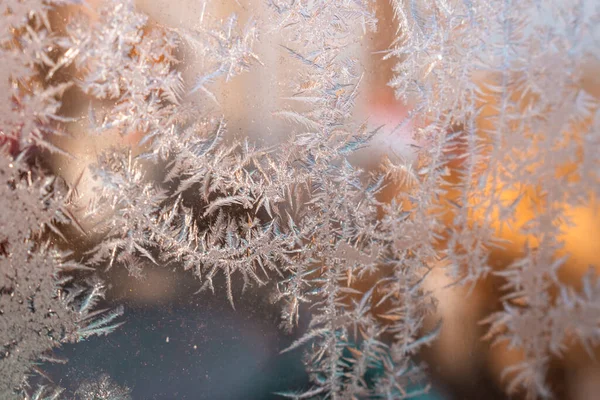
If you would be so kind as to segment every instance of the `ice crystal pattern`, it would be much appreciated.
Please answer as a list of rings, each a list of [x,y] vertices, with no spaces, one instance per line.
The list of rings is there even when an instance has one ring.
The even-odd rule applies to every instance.
[[[63,343],[80,341],[90,336],[107,334],[119,326],[113,322],[123,312],[120,308],[107,312],[94,308],[105,293],[104,284],[89,274],[89,268],[73,260],[69,254],[52,246],[52,241],[67,240],[60,228],[75,222],[68,208],[74,194],[59,177],[50,176],[38,162],[39,149],[62,152],[48,141],[48,136],[60,133],[58,123],[63,120],[56,112],[60,107],[60,96],[70,84],[45,82],[39,71],[54,67],[55,61],[50,53],[53,45],[48,14],[51,4],[64,2],[23,2],[17,1],[0,4],[0,57],[3,61],[2,74],[3,95],[8,97],[2,101],[0,133],[0,205],[2,216],[0,224],[0,335],[0,397],[4,399],[22,398],[45,399],[59,398],[60,389],[42,387],[32,392],[27,385],[27,379],[39,361],[63,362],[53,357],[51,350]],[[80,280],[73,279],[79,274]]]
[[[5,98],[0,104],[1,185],[0,276],[0,394],[4,397],[59,398],[61,390],[42,387],[33,393],[25,384],[35,362],[61,343],[112,332],[121,309],[102,313],[93,309],[105,291],[94,270],[124,267],[134,276],[143,276],[145,263],[184,268],[197,276],[201,291],[223,292],[235,308],[234,283],[239,279],[244,286],[274,284],[273,301],[282,305],[282,328],[292,332],[298,324],[301,306],[312,309],[308,331],[283,352],[303,348],[312,386],[303,391],[279,393],[287,398],[402,399],[424,393],[426,368],[415,355],[434,340],[441,325],[425,330],[425,321],[437,304],[423,284],[432,268],[442,268],[459,284],[473,285],[492,272],[505,279],[503,308],[486,319],[489,338],[523,350],[523,361],[509,368],[508,390],[523,390],[531,398],[552,396],[544,375],[552,357],[562,355],[571,337],[591,349],[600,335],[600,286],[593,268],[582,280],[579,291],[560,282],[557,272],[566,260],[561,235],[570,207],[589,205],[599,191],[599,97],[582,84],[585,68],[599,59],[600,11],[596,1],[499,1],[391,0],[398,23],[397,37],[386,56],[398,59],[391,85],[412,108],[407,120],[414,129],[415,160],[385,160],[379,173],[363,171],[347,159],[378,132],[356,122],[354,110],[363,77],[361,64],[348,50],[378,26],[370,0],[268,0],[270,23],[239,23],[235,14],[220,22],[204,12],[195,30],[154,25],[128,1],[107,0],[94,9],[65,0],[7,0],[0,5],[0,88]],[[285,83],[284,106],[269,117],[279,118],[289,134],[282,145],[271,147],[226,138],[227,125],[213,88],[263,65],[255,46],[262,30],[277,30],[283,37],[280,47],[298,72]],[[91,99],[87,121],[90,135],[111,131],[142,137],[139,148],[107,150],[88,170],[94,181],[94,200],[82,205],[76,201],[76,188],[68,188],[36,162],[45,150],[69,156],[52,142],[70,120],[61,115],[61,99],[67,90],[77,90]],[[519,258],[505,270],[494,272],[488,261],[490,250],[503,246],[497,225],[515,225],[517,209],[527,202],[535,212],[514,229],[529,238]],[[63,231],[67,225],[83,231],[76,218],[95,219],[86,235],[101,238],[76,259],[58,251],[55,241],[70,241]],[[75,393],[82,398],[128,398],[128,391],[104,377]],[[185,82],[178,70],[178,48],[189,48],[201,64],[194,82]],[[52,32],[50,13],[75,13],[63,29]],[[404,188],[391,202],[381,202],[379,193],[391,181]],[[212,103],[189,101],[198,92]]]

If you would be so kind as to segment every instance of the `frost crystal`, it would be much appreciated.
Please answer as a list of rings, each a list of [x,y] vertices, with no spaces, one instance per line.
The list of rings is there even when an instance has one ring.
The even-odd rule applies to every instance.
[[[68,0],[5,0],[0,6],[0,147],[0,398],[57,399],[62,389],[44,386],[32,391],[26,383],[37,359],[52,359],[51,350],[61,344],[110,333],[119,326],[122,309],[96,310],[107,289],[97,274],[121,266],[139,278],[148,264],[188,270],[197,278],[199,291],[222,292],[235,307],[234,285],[273,287],[272,300],[282,306],[281,326],[289,332],[297,328],[303,308],[310,308],[308,329],[284,352],[303,348],[312,387],[279,394],[287,398],[367,399],[407,399],[428,391],[425,363],[419,361],[419,351],[434,342],[443,325],[426,323],[436,311],[436,301],[424,283],[433,269],[442,268],[456,283],[474,286],[492,273],[504,282],[501,308],[484,319],[489,339],[521,350],[521,361],[507,368],[508,391],[524,391],[531,399],[553,395],[545,376],[552,360],[565,354],[574,339],[591,353],[600,336],[600,293],[597,273],[592,267],[576,287],[568,286],[558,273],[570,260],[563,238],[574,208],[593,207],[600,190],[598,84],[589,80],[589,67],[599,65],[600,7],[595,0],[503,1],[390,0],[399,28],[386,57],[398,61],[390,84],[411,109],[404,123],[413,128],[414,159],[382,159],[380,170],[366,171],[352,163],[352,156],[379,131],[356,119],[355,109],[366,75],[354,51],[377,26],[372,0],[267,0],[269,18],[215,18],[203,8],[199,23],[192,29],[160,26],[136,10],[134,1],[105,0],[95,7]],[[270,148],[228,135],[226,118],[214,90],[267,65],[260,55],[260,35],[277,32],[282,40],[275,49],[294,69],[281,83],[281,108],[273,112],[287,138]],[[82,205],[76,183],[70,187],[48,172],[47,151],[73,158],[54,143],[75,122],[90,134],[115,132],[127,138],[131,148],[112,148],[98,155],[86,174],[92,178],[92,201]],[[74,393],[80,398],[127,399],[130,392],[103,376]],[[185,82],[180,72],[182,47],[189,50],[199,67],[193,82]],[[89,101],[87,116],[69,117],[61,102],[77,95]],[[506,269],[493,268],[491,253],[510,248],[519,253]],[[381,194],[388,184],[400,189],[386,202]],[[52,27],[56,12],[68,17],[64,27]],[[194,92],[212,101],[194,104]],[[81,250],[73,242],[85,236]]]

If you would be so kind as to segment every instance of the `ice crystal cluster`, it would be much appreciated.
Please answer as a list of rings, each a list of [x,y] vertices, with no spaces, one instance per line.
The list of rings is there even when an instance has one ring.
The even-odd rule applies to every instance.
[[[303,348],[312,386],[302,392],[280,392],[285,398],[404,399],[426,392],[426,366],[417,358],[420,349],[434,341],[442,324],[426,328],[425,320],[436,310],[436,301],[423,284],[432,269],[443,269],[457,284],[473,285],[493,272],[504,280],[503,308],[486,319],[488,338],[522,350],[522,360],[508,369],[508,391],[522,391],[532,398],[552,397],[545,375],[552,359],[563,354],[574,339],[592,351],[600,335],[600,283],[592,267],[579,286],[569,287],[557,275],[568,258],[561,236],[569,221],[569,208],[591,205],[600,190],[600,129],[599,91],[584,85],[585,71],[600,61],[600,4],[595,0],[471,0],[391,0],[398,25],[396,37],[386,55],[397,60],[391,87],[412,108],[405,122],[414,136],[412,159],[384,159],[378,171],[364,171],[348,160],[378,132],[356,118],[354,110],[363,78],[362,65],[346,51],[378,27],[371,0],[267,0],[270,17],[241,24],[235,15],[221,21],[204,14],[194,30],[158,25],[136,10],[133,0],[109,0],[90,5],[71,0],[3,0],[0,6],[0,139],[0,398],[61,399],[60,389],[32,388],[28,382],[39,360],[53,359],[51,350],[61,344],[112,332],[126,317],[121,310],[100,310],[97,306],[106,289],[95,271],[126,267],[131,275],[142,276],[146,263],[191,271],[201,289],[223,294],[235,308],[234,285],[273,287],[272,300],[282,306],[281,328],[294,331],[303,307],[311,307],[309,329],[284,352]],[[284,81],[283,108],[273,113],[288,134],[281,145],[267,147],[243,138],[230,141],[215,90],[241,74],[251,74],[265,65],[254,48],[264,32],[281,32],[279,48],[296,68]],[[100,153],[88,172],[94,179],[92,201],[81,202],[76,181],[71,188],[45,164],[48,152],[74,158],[54,142],[66,134],[73,119],[62,108],[62,99],[75,92],[86,95],[91,105],[84,126],[90,136],[114,132],[141,139],[136,147]],[[490,251],[508,245],[499,232],[506,226],[527,238],[518,258],[507,269],[495,271],[489,264]],[[75,398],[126,399],[130,393],[105,378],[80,386]],[[202,61],[195,79],[187,83],[179,72],[181,49],[186,47]],[[66,252],[81,236],[98,238],[85,251]],[[401,188],[391,201],[382,201],[381,190],[392,183]],[[525,220],[516,217],[524,207],[529,211]],[[188,101],[193,93],[208,101]]]

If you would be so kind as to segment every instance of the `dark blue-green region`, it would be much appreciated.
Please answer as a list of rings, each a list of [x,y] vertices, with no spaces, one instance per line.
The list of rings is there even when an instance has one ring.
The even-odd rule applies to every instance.
[[[124,325],[108,336],[99,338],[94,337],[74,345],[67,345],[55,353],[69,360],[67,364],[46,364],[41,367],[54,382],[72,392],[82,382],[106,373],[118,384],[129,386],[133,400],[202,399],[221,400],[278,398],[273,393],[309,385],[302,361],[302,351],[278,354],[299,336],[285,334],[279,328],[279,309],[268,302],[261,287],[239,295],[235,310],[231,307],[224,294],[206,292],[194,294],[182,287],[181,299],[164,306],[131,304],[125,303]]]

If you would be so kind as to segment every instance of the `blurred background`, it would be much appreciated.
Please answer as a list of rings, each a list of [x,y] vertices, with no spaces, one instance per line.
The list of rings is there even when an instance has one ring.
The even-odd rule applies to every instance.
[[[43,368],[56,383],[74,388],[79,381],[106,371],[116,382],[130,386],[134,399],[271,399],[274,392],[308,387],[309,383],[302,362],[302,351],[278,354],[305,331],[309,311],[305,310],[301,325],[292,336],[278,330],[279,308],[269,303],[270,287],[255,288],[243,294],[237,290],[235,311],[231,308],[224,294],[197,293],[199,283],[182,270],[158,268],[147,265],[143,281],[130,277],[124,269],[114,268],[106,275],[111,284],[107,306],[124,304],[126,324],[110,335],[63,348],[57,352],[70,360],[67,365],[48,365]],[[438,315],[431,317],[431,325],[441,318],[444,325],[437,342],[420,356],[429,363],[433,389],[427,399],[506,399],[501,371],[519,359],[520,353],[500,345],[490,348],[490,343],[481,339],[487,328],[478,322],[500,308],[500,279],[492,277],[473,288],[447,287],[450,282],[438,269],[427,282],[439,300]],[[379,24],[377,32],[366,36],[348,52],[361,60],[365,69],[361,95],[355,114],[356,121],[366,121],[374,127],[385,123],[370,149],[359,154],[354,161],[365,168],[376,169],[383,156],[392,154],[410,157],[410,126],[395,130],[411,106],[395,100],[393,90],[387,86],[396,60],[382,60],[383,52],[391,46],[398,28],[387,0],[378,0],[374,3]],[[278,32],[262,32],[256,51],[264,65],[255,65],[249,72],[233,78],[225,85],[216,85],[215,94],[219,101],[219,112],[226,117],[229,135],[240,138],[248,136],[273,144],[286,136],[285,125],[270,115],[281,106],[279,100],[287,90],[282,83],[295,69],[278,45],[282,40]],[[270,14],[265,0],[137,0],[138,8],[156,23],[171,27],[193,29],[205,12],[217,20],[236,12],[242,26],[249,18],[268,22]],[[589,400],[600,398],[600,367],[580,348],[572,347],[563,360],[556,360],[550,373],[553,391],[560,399]],[[560,277],[573,285],[599,258],[600,219],[595,207],[571,210],[576,225],[565,230],[565,251],[572,255]],[[77,140],[66,140],[59,145],[78,156],[67,164],[57,158],[54,168],[71,183],[84,173],[83,184],[85,189],[85,168],[106,147],[135,145],[136,137],[121,137],[116,134],[94,137],[85,135],[85,124],[76,123],[69,128]],[[513,243],[504,250],[493,252],[492,265],[500,271],[518,256],[526,239],[508,231],[503,235]],[[195,69],[199,62],[190,51],[182,49],[180,69],[186,82],[193,82]],[[73,98],[68,104],[73,115],[86,115],[88,103]],[[590,79],[583,84],[596,85],[597,70],[589,69]],[[193,101],[212,108],[199,94]],[[399,188],[390,188],[386,196],[390,199]],[[92,8],[99,0],[87,0]]]

